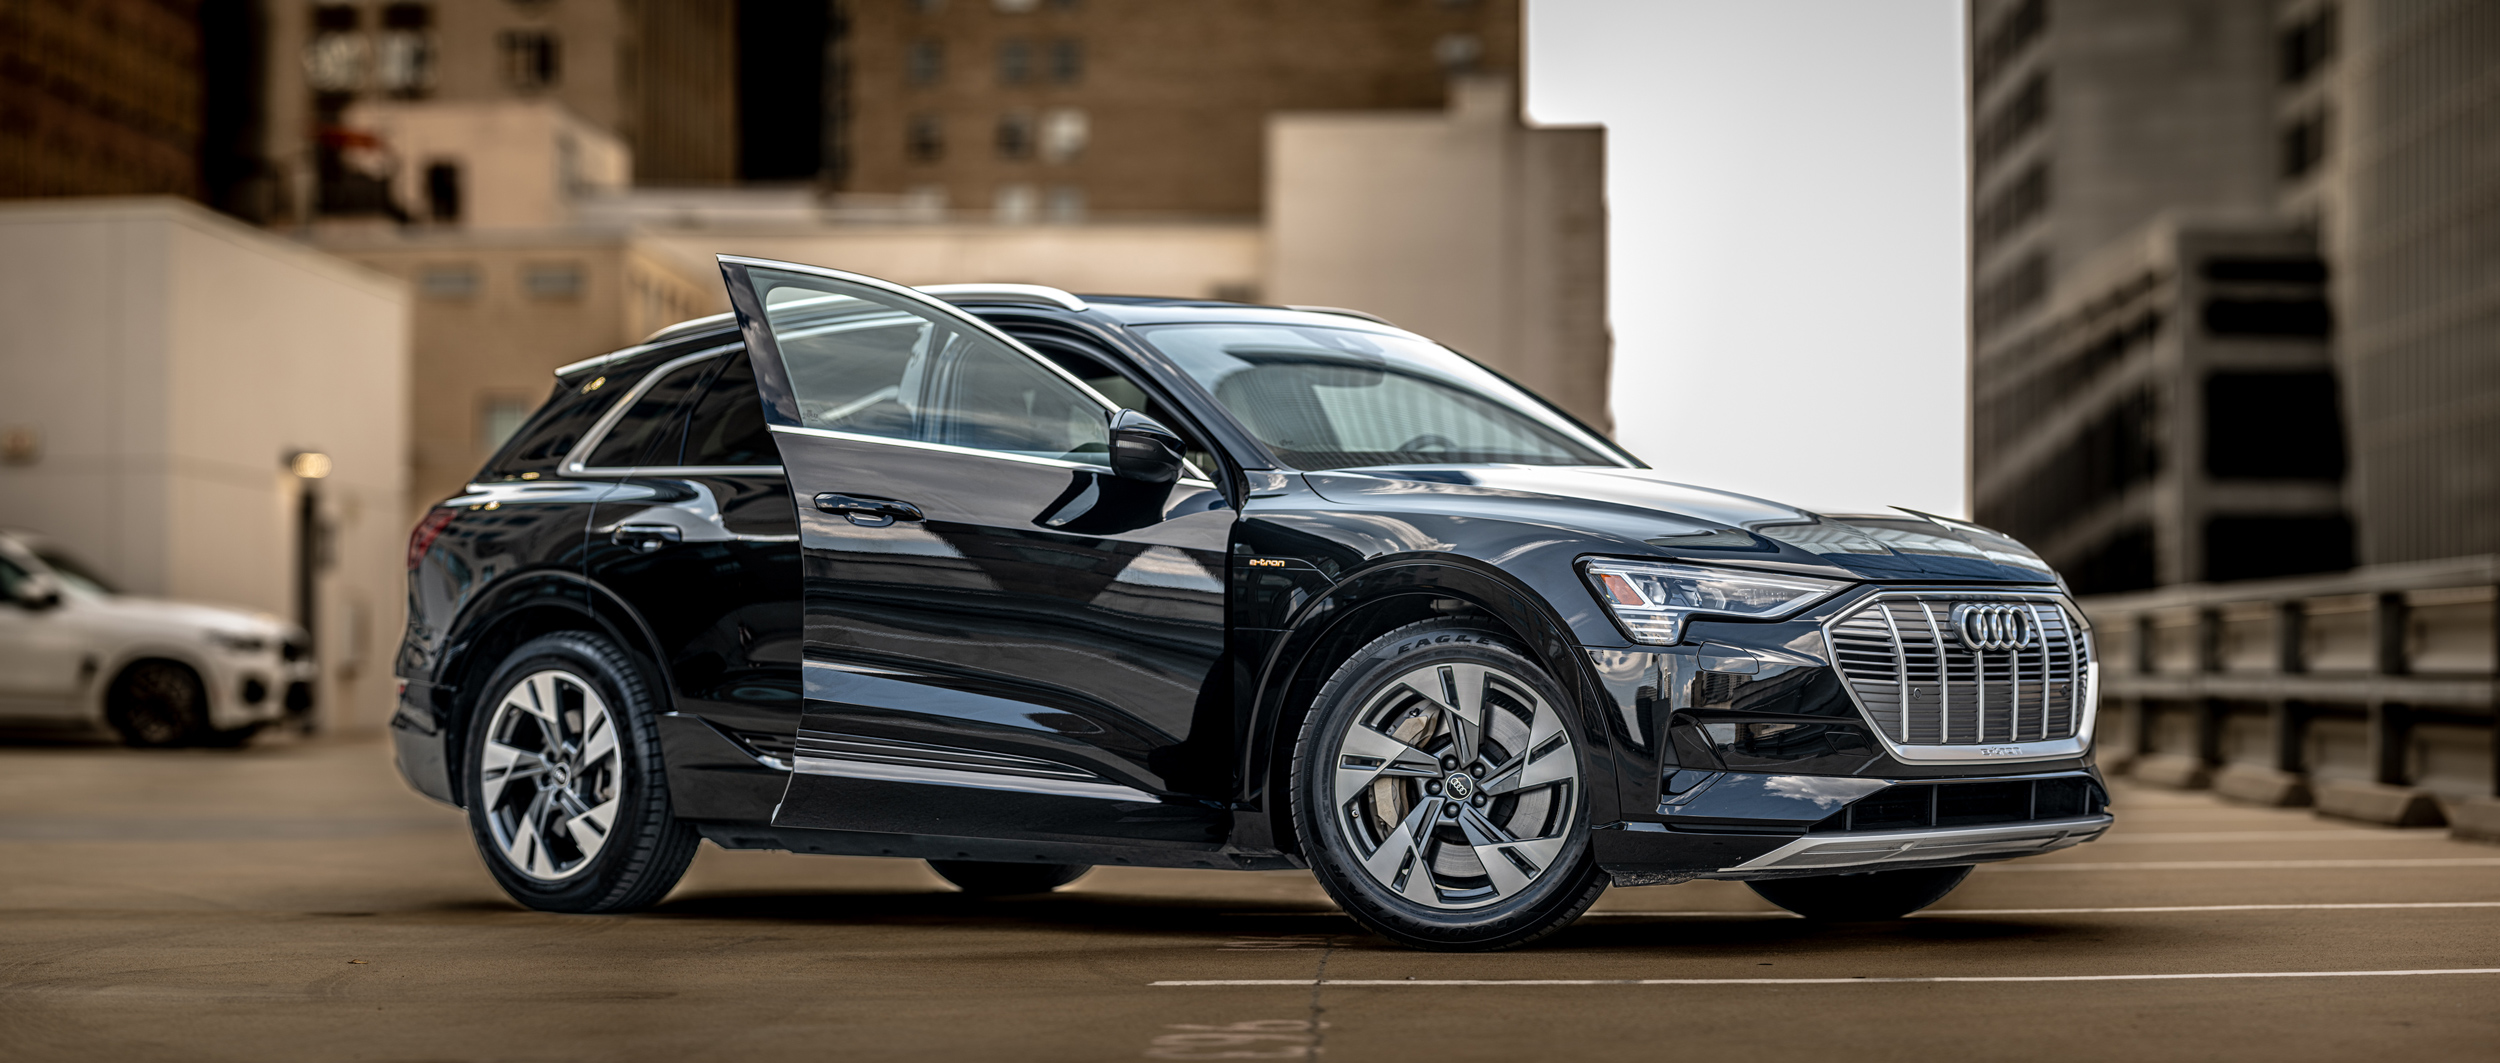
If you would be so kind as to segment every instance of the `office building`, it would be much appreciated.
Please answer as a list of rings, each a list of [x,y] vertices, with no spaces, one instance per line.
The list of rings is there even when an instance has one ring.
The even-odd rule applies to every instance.
[[[2500,241],[2500,167],[2487,148],[2500,133],[2500,104],[2486,84],[2500,64],[2500,8],[2466,1],[1985,0],[1971,4],[1971,496],[1977,518],[2035,542],[2087,592],[2339,569],[2500,551],[2500,316],[2500,275],[2478,265]],[[2276,455],[2266,462],[2232,465],[2225,452]],[[2100,322],[2124,303],[2129,324]]]

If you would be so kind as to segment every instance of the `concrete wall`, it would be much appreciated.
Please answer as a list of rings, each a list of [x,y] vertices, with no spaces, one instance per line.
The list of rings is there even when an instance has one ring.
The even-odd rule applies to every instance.
[[[1270,119],[1267,169],[1270,243],[1264,297],[1273,303],[1337,305],[1375,313],[1467,352],[1605,431],[1611,427],[1607,388],[1611,349],[1605,298],[1604,132],[1598,128],[1533,128],[1522,125],[1510,84],[1491,78],[1455,81],[1449,111],[1283,114]]]
[[[462,226],[483,229],[559,227],[574,221],[574,201],[582,196],[622,189],[633,179],[631,153],[617,137],[581,119],[553,100],[538,99],[449,102],[380,101],[358,104],[347,113],[348,127],[377,136],[399,163],[392,182],[395,199],[421,220],[427,217],[426,169],[439,161],[459,167]]]
[[[408,281],[415,293],[412,335],[413,377],[407,406],[410,473],[404,505],[410,514],[458,491],[501,441],[490,429],[507,428],[546,399],[555,367],[632,344],[664,324],[728,309],[714,264],[622,235],[550,230],[537,232],[340,235],[324,243],[335,254]],[[547,283],[570,276],[571,285]]]
[[[321,582],[322,706],[331,723],[349,729],[379,727],[394,696],[388,660],[401,626],[405,510],[408,296],[393,280],[173,199],[70,200],[0,206],[0,430],[32,430],[42,443],[32,460],[0,465],[0,523],[55,537],[134,594],[214,602],[291,616],[298,483],[281,465],[289,452],[314,449],[331,455],[336,469],[319,485],[334,532],[332,562]]]
[[[644,234],[649,241],[705,262],[718,253],[760,256],[858,272],[901,283],[1008,282],[1044,284],[1078,292],[1232,298],[1255,297],[1265,247],[1261,228],[1251,223],[1134,224],[1093,223],[1079,226],[961,224],[821,227],[812,229],[656,231]]]

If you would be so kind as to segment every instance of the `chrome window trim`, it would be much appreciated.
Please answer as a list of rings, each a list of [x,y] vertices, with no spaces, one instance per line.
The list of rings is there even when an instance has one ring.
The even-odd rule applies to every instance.
[[[2069,738],[2042,741],[1960,745],[1910,745],[1883,730],[1838,659],[1833,626],[1876,601],[1888,599],[1929,600],[1974,600],[2046,602],[2063,610],[2082,641],[2091,639],[2090,622],[2068,596],[2058,591],[1996,590],[1966,586],[1883,590],[1845,600],[1817,625],[1825,639],[1826,655],[1864,723],[1892,757],[1908,764],[2012,763],[2078,758],[2091,752],[2097,723],[2100,659],[2095,645],[2078,681],[2076,734]],[[1902,682],[1902,728],[1906,736],[1909,720],[1906,681]]]
[[[790,262],[724,254],[714,256],[721,262],[818,277],[896,296],[916,306],[925,308],[999,342],[1033,362],[1101,405],[1108,415],[1122,409],[1069,372],[983,319],[920,290],[860,274]]]
[[[1053,306],[1070,311],[1084,311],[1091,308],[1082,299],[1062,289],[1040,285],[1016,283],[952,283],[918,286],[913,290],[952,303],[951,296],[973,301],[991,301]]]
[[[770,425],[768,430],[777,433],[901,447],[962,455],[977,456],[1067,470],[1085,470],[1114,475],[1108,465],[1032,456],[1000,451],[892,437],[786,425]],[[1181,476],[1175,483],[1213,489],[1214,483],[1201,474]],[[1184,461],[1184,469],[1191,474],[1199,471]]]
[[[568,475],[581,475],[604,471],[607,467],[595,469],[584,464],[587,458],[613,429],[633,403],[645,394],[663,376],[677,369],[742,347],[743,343],[730,343],[683,355],[663,363],[649,371],[630,389],[606,410],[561,461],[559,468]]]

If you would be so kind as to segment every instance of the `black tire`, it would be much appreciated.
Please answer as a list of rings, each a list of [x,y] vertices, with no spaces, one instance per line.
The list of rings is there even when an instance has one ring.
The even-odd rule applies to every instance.
[[[693,858],[700,835],[673,816],[655,720],[658,708],[652,689],[628,653],[599,635],[571,632],[542,636],[515,649],[482,687],[465,729],[461,789],[474,839],[491,874],[510,897],[531,909],[573,913],[630,912],[656,903],[674,888]],[[507,759],[510,749],[566,749],[568,745],[585,752],[561,775],[550,767],[533,775],[522,760]],[[580,828],[548,826],[558,814],[579,810]],[[498,774],[488,761],[489,739],[500,745],[495,759],[508,765]],[[592,821],[598,808],[612,808],[604,833]],[[548,676],[537,698],[521,688]],[[595,836],[595,851],[573,840]],[[604,746],[600,734],[613,733],[613,749]],[[539,704],[543,717],[522,707]]]
[[[1748,885],[1759,895],[1782,908],[1809,919],[1835,922],[1895,920],[1936,903],[1958,886],[1973,868],[1961,866],[1748,881]]]
[[[1078,864],[1020,863],[949,860],[927,860],[928,867],[967,894],[977,896],[1004,896],[1047,893],[1074,881],[1091,870],[1091,866]]]
[[[135,662],[117,676],[106,697],[106,720],[126,745],[136,748],[173,748],[202,742],[210,733],[207,721],[208,693],[198,674],[188,666],[175,661],[159,659]]]
[[[1421,621],[1389,632],[1352,654],[1322,687],[1300,728],[1292,763],[1291,794],[1295,829],[1318,882],[1349,915],[1377,933],[1411,947],[1447,951],[1486,951],[1519,946],[1549,935],[1579,917],[1609,885],[1591,853],[1587,816],[1585,739],[1570,700],[1540,665],[1498,635],[1460,620]],[[1342,751],[1364,713],[1380,713],[1399,693],[1398,682],[1422,669],[1434,675],[1442,665],[1474,665],[1501,672],[1506,680],[1522,683],[1556,715],[1567,742],[1535,756],[1526,748],[1506,754],[1529,761],[1558,752],[1570,757],[1568,785],[1546,784],[1548,806],[1538,815],[1545,844],[1560,843],[1542,868],[1513,892],[1503,897],[1480,848],[1458,861],[1484,870],[1485,892],[1500,898],[1456,909],[1441,886],[1448,832],[1466,829],[1443,823],[1427,810],[1430,801],[1449,802],[1442,812],[1466,816],[1459,799],[1474,800],[1480,815],[1504,814],[1490,782],[1467,784],[1472,796],[1455,781],[1431,780],[1430,797],[1411,797],[1399,815],[1414,816],[1435,839],[1414,847],[1415,858],[1386,857],[1400,868],[1396,877],[1384,881],[1366,868],[1354,833],[1363,831],[1363,796],[1350,805],[1339,800],[1336,764],[1353,764]],[[1490,758],[1494,685],[1483,688],[1480,755]],[[1427,740],[1436,756],[1455,751],[1454,734]],[[1436,903],[1422,903],[1407,894],[1427,891]],[[1390,838],[1382,838],[1372,852],[1389,853]],[[1513,797],[1509,814],[1522,814],[1521,798]],[[1415,873],[1428,876],[1421,891],[1413,885]],[[1367,787],[1390,781],[1384,770]],[[1510,773],[1503,771],[1482,778],[1498,780]]]

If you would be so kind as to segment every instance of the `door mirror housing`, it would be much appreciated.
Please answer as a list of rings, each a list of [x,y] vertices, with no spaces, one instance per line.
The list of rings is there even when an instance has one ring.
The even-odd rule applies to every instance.
[[[11,597],[15,604],[32,611],[47,610],[60,605],[62,592],[58,579],[49,573],[36,572],[27,574],[14,588]]]
[[[1121,478],[1149,484],[1168,484],[1177,480],[1183,463],[1183,444],[1178,434],[1144,414],[1134,410],[1122,409],[1111,416],[1108,445],[1111,469]]]

